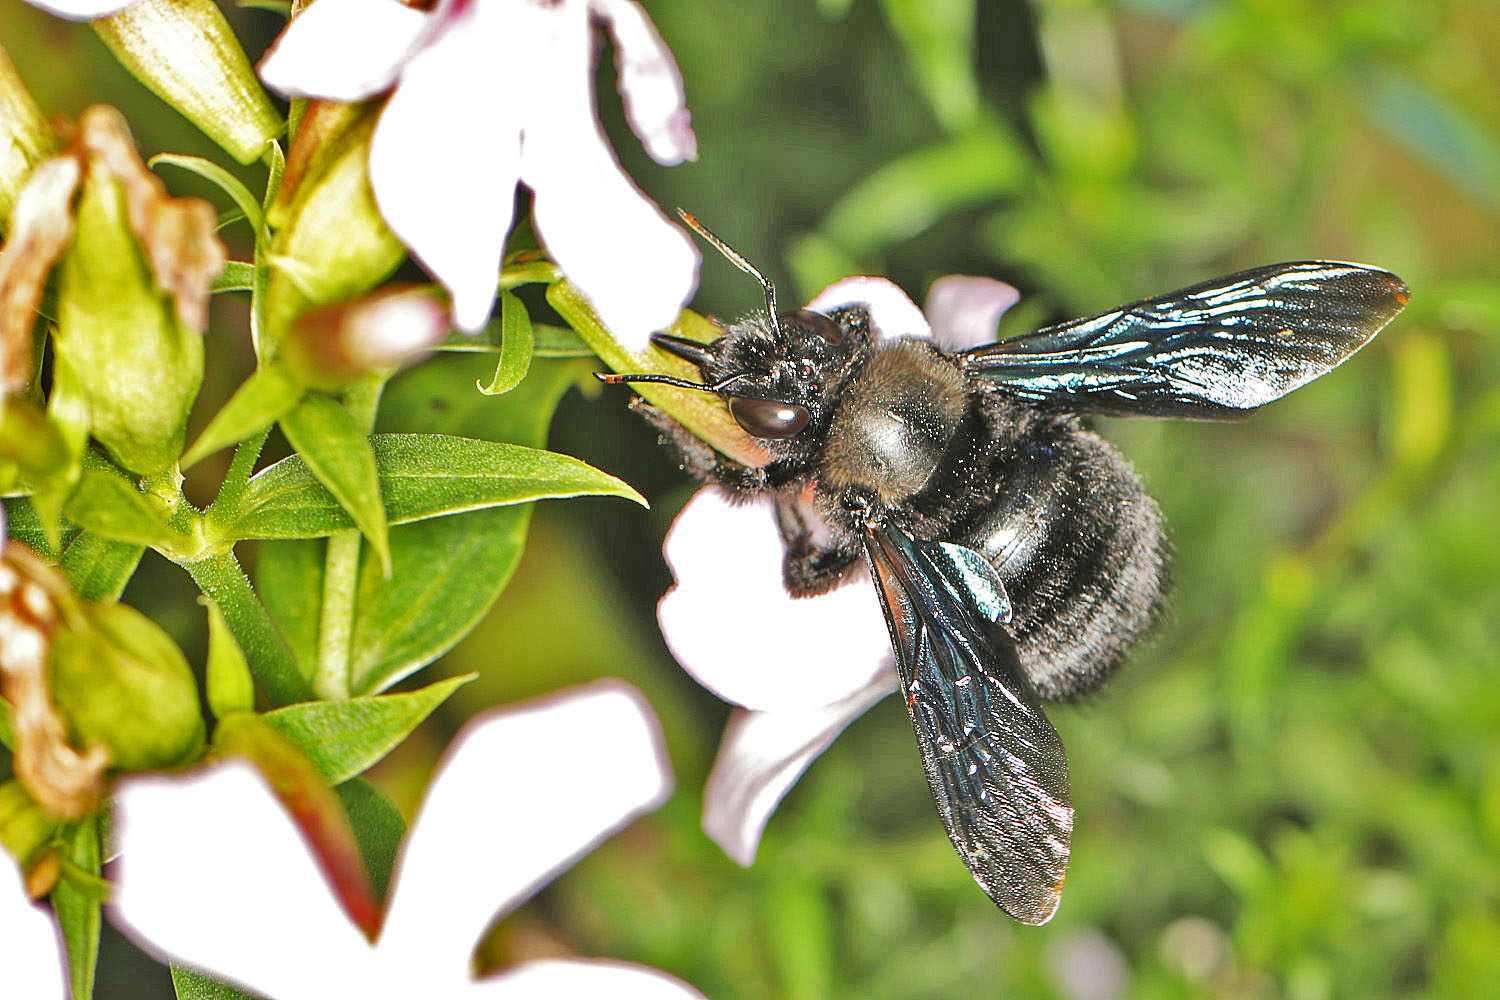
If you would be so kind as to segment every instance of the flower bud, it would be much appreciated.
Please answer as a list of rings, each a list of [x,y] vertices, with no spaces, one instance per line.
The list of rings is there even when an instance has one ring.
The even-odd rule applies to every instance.
[[[392,285],[350,302],[315,308],[294,320],[283,342],[283,358],[301,383],[325,391],[336,391],[373,374],[385,373],[419,358],[444,338],[452,326],[448,309],[441,295],[431,286]]]
[[[55,137],[45,118],[20,79],[2,46],[0,46],[0,233],[5,232],[17,198],[27,178],[36,165],[51,152],[56,143]]]
[[[213,0],[140,0],[119,13],[93,22],[93,27],[124,67],[239,161],[247,164],[259,158],[283,126],[233,33]]]
[[[348,301],[368,291],[389,275],[405,256],[405,248],[386,225],[376,205],[369,182],[368,159],[374,118],[367,116],[357,126],[339,132],[337,151],[314,176],[302,178],[283,226],[274,237],[269,258],[273,267],[266,289],[266,331],[273,343],[281,340],[293,319],[313,307]]]
[[[160,768],[185,763],[199,756],[206,738],[194,674],[177,646],[155,623],[129,606],[116,603],[83,604],[81,627],[59,631],[54,638],[51,660],[53,697],[79,744],[108,748],[112,767],[133,770]]]
[[[95,106],[81,116],[78,148],[86,170],[75,214],[75,236],[62,260],[58,299],[57,351],[69,361],[90,404],[91,431],[127,469],[147,476],[172,467],[183,449],[186,419],[202,379],[203,345],[196,329],[205,322],[209,283],[223,267],[224,250],[214,234],[215,215],[200,199],[172,199],[141,164],[117,111]]]

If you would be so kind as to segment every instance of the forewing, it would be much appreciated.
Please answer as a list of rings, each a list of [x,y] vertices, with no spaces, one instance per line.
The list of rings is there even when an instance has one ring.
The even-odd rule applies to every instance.
[[[960,364],[968,374],[994,390],[1042,404],[1055,404],[1074,411],[1200,418],[1237,418],[1333,369],[1365,344],[1403,308],[1409,297],[1407,286],[1393,273],[1359,264],[1315,261],[1267,265],[1130,305],[1091,318],[1063,323],[1017,338],[977,348],[960,355]]]
[[[975,595],[955,570],[954,554],[939,543],[919,543],[892,526],[868,531],[864,547],[890,629],[903,695],[915,729],[924,770],[949,837],[976,881],[1003,910],[1026,924],[1043,924],[1055,914],[1069,856],[1073,814],[1064,748],[1021,671],[1013,642],[994,619],[993,594]]]

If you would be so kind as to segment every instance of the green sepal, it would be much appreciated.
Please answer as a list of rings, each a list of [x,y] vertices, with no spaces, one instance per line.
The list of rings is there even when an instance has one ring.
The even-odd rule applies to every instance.
[[[205,684],[207,701],[215,717],[221,718],[235,711],[251,711],[254,706],[254,688],[253,679],[243,652],[230,631],[217,604],[206,599],[209,623],[209,639]]]
[[[88,404],[92,434],[128,469],[146,476],[171,468],[182,451],[187,417],[203,377],[203,344],[200,335],[182,326],[171,298],[158,292],[127,219],[120,186],[112,179],[92,172],[81,187],[74,241],[63,257],[58,302],[59,321],[55,339],[56,349],[71,365]]]
[[[372,784],[362,778],[354,778],[339,785],[334,789],[350,821],[373,892],[378,900],[385,901],[406,826],[400,812],[387,796]]]
[[[264,714],[262,718],[301,750],[332,786],[357,776],[385,756],[457,688],[474,679],[475,673],[438,682],[413,692],[331,701],[315,701],[291,705]]]

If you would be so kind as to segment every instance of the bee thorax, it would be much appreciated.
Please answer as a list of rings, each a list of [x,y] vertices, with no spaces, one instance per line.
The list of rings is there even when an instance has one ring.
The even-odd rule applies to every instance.
[[[938,468],[967,408],[967,383],[955,365],[922,341],[898,341],[876,351],[843,393],[829,429],[822,467],[823,486],[836,494],[854,488],[870,491],[883,506],[895,506],[921,491]]]

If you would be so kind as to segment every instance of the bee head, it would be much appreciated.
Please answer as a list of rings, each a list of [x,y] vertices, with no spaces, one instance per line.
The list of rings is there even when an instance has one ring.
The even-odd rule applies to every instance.
[[[767,442],[819,437],[826,426],[838,393],[868,342],[868,321],[863,309],[840,309],[830,316],[802,309],[780,315],[774,322],[760,315],[733,325],[722,337],[707,346],[660,333],[652,338],[658,346],[698,366],[703,379],[702,389],[719,393],[738,424],[750,435]]]
[[[736,251],[706,229],[693,215],[678,209],[685,222],[739,268],[757,279],[766,294],[767,313],[740,321],[710,345],[664,334],[652,335],[655,345],[698,366],[703,382],[697,383],[662,375],[598,375],[608,383],[653,382],[719,393],[741,429],[763,442],[775,458],[811,453],[826,431],[837,394],[869,346],[868,312],[858,307],[841,308],[827,315],[803,308],[780,314],[773,283]]]

